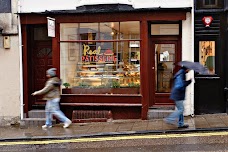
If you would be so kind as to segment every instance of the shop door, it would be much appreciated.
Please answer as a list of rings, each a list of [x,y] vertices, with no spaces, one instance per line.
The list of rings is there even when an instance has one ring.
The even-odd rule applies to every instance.
[[[46,74],[46,70],[52,67],[52,38],[48,37],[48,34],[46,25],[30,25],[32,26],[28,26],[28,38],[29,36],[28,43],[28,59],[29,65],[28,63],[29,71],[28,69],[29,87],[29,92],[31,93],[38,90],[42,89],[45,85],[46,79],[47,81]],[[45,101],[41,100],[43,96],[33,96],[29,95],[29,109],[33,109],[41,107],[43,108],[45,104]]]
[[[173,76],[176,72],[177,69],[175,69],[175,63],[177,63],[179,59],[178,57],[179,55],[177,49],[178,45],[178,41],[170,40],[153,40],[152,43],[152,50],[151,54],[153,59],[151,61],[152,66],[152,70],[151,74],[153,75],[151,91],[151,98],[152,104],[151,102],[150,106],[172,105],[175,104],[169,99],[170,95],[171,88],[172,86]]]
[[[32,54],[32,64],[33,82],[33,87],[32,87],[34,91],[42,89],[45,85],[46,79],[47,81],[46,74],[46,70],[49,70],[47,69],[52,68],[52,48],[51,41],[35,41],[34,44],[34,48]],[[42,100],[42,96],[35,96],[33,100],[33,106],[35,105],[44,104],[44,101]]]

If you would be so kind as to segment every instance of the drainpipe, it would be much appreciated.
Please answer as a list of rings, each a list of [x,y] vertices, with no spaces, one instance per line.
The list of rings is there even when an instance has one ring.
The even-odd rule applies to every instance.
[[[191,38],[192,44],[192,54],[193,52],[192,57],[192,61],[194,61],[194,0],[191,1],[192,3],[191,15],[192,19],[192,26],[191,24],[192,28],[192,40]],[[192,91],[190,96],[191,98],[191,112],[190,110],[191,117],[194,117],[194,87],[195,79],[193,85],[191,85],[191,91]],[[194,72],[192,72],[192,77],[194,77]]]
[[[21,115],[20,113],[21,121],[24,117],[24,110],[23,95],[23,71],[22,56],[22,43],[21,28],[20,15],[18,15],[18,25],[19,41],[19,59],[20,57],[19,61],[20,75],[20,109],[21,113],[20,111]],[[20,13],[21,5],[20,0],[18,0],[18,13]]]

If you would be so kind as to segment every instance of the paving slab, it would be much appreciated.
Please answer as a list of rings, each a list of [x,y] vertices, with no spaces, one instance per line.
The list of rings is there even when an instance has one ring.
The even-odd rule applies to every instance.
[[[185,129],[179,129],[175,126],[167,124],[161,119],[141,120],[137,119],[133,120],[114,120],[111,122],[103,122],[81,123],[76,123],[72,124],[69,128],[64,129],[62,124],[57,124],[50,128],[43,130],[41,126],[35,127],[11,126],[4,127],[0,127],[0,141],[7,140],[19,140],[21,139],[26,140],[45,139],[68,138],[97,136],[101,136],[124,135],[142,133],[156,133],[183,132],[205,131],[224,130],[228,130],[228,114],[213,114],[211,115],[198,115],[194,117],[185,117],[185,123],[189,123],[189,128]]]

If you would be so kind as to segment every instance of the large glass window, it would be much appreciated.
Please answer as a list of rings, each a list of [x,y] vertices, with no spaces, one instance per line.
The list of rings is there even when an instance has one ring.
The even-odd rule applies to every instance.
[[[199,44],[199,62],[203,65],[207,67],[210,73],[211,74],[215,74],[215,41],[200,41]]]
[[[69,86],[70,90],[63,87],[62,93],[89,94],[116,94],[114,93],[123,94],[132,94],[139,93],[140,81],[140,40],[139,21],[134,21],[130,22],[113,22],[91,23],[60,24],[60,58],[61,78],[65,86]]]

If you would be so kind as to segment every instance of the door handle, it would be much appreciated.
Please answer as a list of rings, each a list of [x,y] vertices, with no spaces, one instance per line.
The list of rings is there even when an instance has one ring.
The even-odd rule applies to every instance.
[[[154,70],[154,67],[151,68]]]

